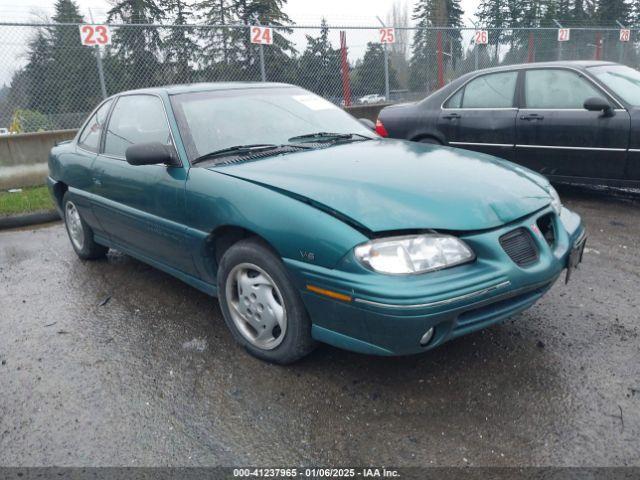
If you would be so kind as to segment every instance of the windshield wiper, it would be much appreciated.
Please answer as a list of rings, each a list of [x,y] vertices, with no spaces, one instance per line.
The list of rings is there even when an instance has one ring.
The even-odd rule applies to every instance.
[[[248,144],[244,145],[237,145],[214,151],[202,155],[191,161],[192,165],[214,158],[231,154],[239,154],[280,148],[280,146],[275,144]]]
[[[288,142],[319,142],[336,140],[345,140],[354,139],[354,137],[359,137],[364,140],[371,140],[372,138],[361,134],[353,133],[344,133],[322,132],[316,132],[308,134],[296,136],[289,138]]]

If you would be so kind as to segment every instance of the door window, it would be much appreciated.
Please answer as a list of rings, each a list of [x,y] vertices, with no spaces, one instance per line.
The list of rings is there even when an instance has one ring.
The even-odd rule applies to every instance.
[[[596,87],[573,71],[556,69],[527,70],[525,78],[525,103],[527,108],[544,109],[583,109],[584,101],[591,97],[603,97],[603,95]]]
[[[469,82],[464,88],[461,99],[456,99],[457,95],[451,98],[449,102],[461,102],[461,108],[512,108],[518,72],[513,71],[482,75]]]
[[[94,114],[87,123],[79,137],[78,141],[78,145],[87,150],[97,152],[99,145],[104,123],[105,123],[108,112],[113,100],[108,100],[100,106],[100,107]]]
[[[162,103],[158,96],[142,95],[127,95],[119,98],[113,110],[105,137],[104,153],[113,156],[124,158],[126,149],[130,146],[138,143],[157,142],[167,145],[171,145],[171,135]]]

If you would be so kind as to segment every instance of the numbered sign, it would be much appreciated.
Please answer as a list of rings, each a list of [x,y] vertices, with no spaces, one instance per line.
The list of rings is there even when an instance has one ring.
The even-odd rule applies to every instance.
[[[108,25],[94,25],[87,24],[79,26],[82,45],[89,46],[102,46],[111,44],[111,33]]]
[[[558,29],[558,42],[565,42],[570,40],[570,29],[566,28],[560,28],[562,29]]]
[[[630,33],[631,33],[630,29],[621,29],[619,38],[621,42],[628,42],[630,39]]]
[[[393,28],[383,28],[379,30],[380,34],[380,43],[385,44],[391,44],[395,43],[395,29]]]
[[[488,31],[486,30],[476,30],[475,33],[475,44],[478,45],[484,45],[488,44]]]
[[[251,43],[257,44],[272,45],[273,41],[272,29],[270,27],[256,26],[251,26],[250,33]]]

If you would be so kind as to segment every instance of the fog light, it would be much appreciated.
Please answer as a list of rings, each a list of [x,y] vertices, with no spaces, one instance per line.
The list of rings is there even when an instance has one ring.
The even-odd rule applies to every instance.
[[[434,332],[434,327],[432,327],[428,330],[427,330],[420,340],[420,345],[424,347],[425,346],[429,343],[433,336]]]

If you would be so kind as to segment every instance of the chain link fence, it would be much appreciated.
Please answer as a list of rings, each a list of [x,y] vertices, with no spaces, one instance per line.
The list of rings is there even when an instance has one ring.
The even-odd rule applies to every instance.
[[[592,59],[615,61],[635,67],[639,64],[640,35],[633,29],[628,41],[621,41],[621,30],[616,28],[573,28],[568,41],[559,42],[556,28],[486,30],[486,38],[478,37],[476,29],[395,29],[395,43],[382,45],[379,27],[290,26],[273,28],[273,44],[260,46],[250,42],[250,26],[163,25],[110,25],[112,43],[104,47],[90,47],[81,45],[79,24],[50,24],[0,23],[0,128],[14,133],[77,127],[102,98],[124,90],[180,83],[235,81],[271,81],[298,84],[341,106],[389,101],[393,102],[419,99],[462,74],[487,67],[538,61]],[[477,38],[487,43],[476,44]]]

